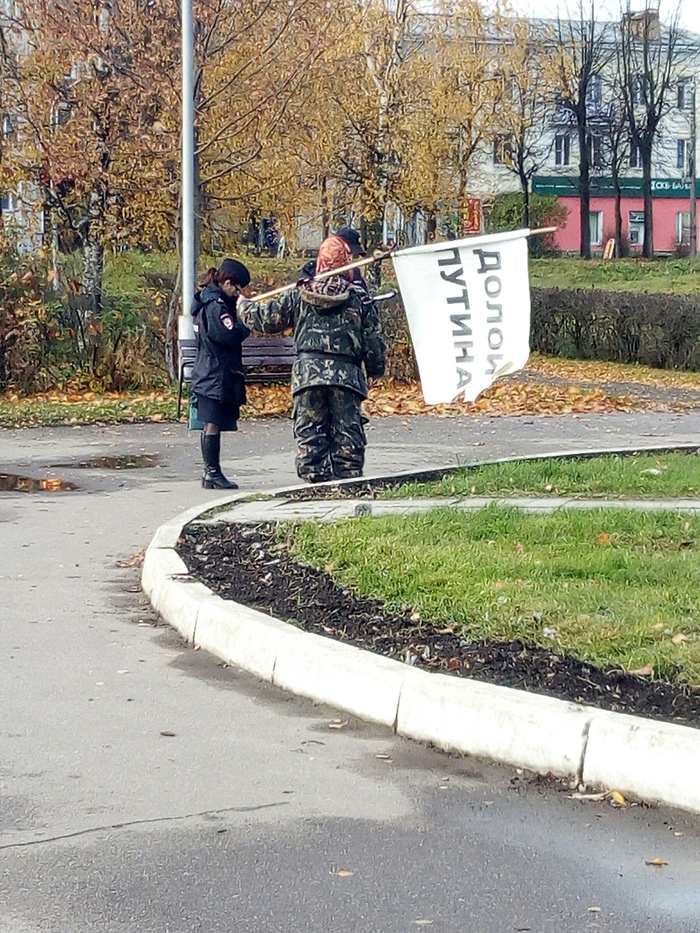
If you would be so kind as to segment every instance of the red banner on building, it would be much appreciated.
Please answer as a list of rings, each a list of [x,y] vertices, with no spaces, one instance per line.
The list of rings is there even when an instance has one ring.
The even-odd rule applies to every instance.
[[[482,229],[482,206],[481,199],[477,198],[470,198],[466,200],[463,227],[463,234],[480,234]]]

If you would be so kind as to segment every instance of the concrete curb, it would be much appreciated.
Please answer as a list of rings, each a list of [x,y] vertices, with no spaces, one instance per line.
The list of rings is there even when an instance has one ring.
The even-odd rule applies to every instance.
[[[426,482],[438,480],[457,469],[469,466],[482,466],[500,463],[525,462],[553,459],[589,459],[601,456],[632,456],[641,454],[670,453],[674,452],[693,453],[700,452],[700,444],[690,443],[681,443],[672,445],[650,445],[640,444],[630,448],[604,447],[600,448],[555,450],[546,452],[489,459],[466,460],[450,466],[438,465],[387,474],[377,474],[365,476],[360,479],[334,480],[319,484],[314,488],[340,488],[345,491],[363,488],[373,483],[409,481]],[[303,484],[276,491],[275,496],[292,496],[303,490],[308,491],[309,487]]]
[[[454,751],[611,790],[615,789],[644,800],[700,813],[700,730],[601,710],[521,691],[415,669],[398,661],[297,629],[292,625],[217,596],[202,584],[188,579],[186,568],[174,549],[185,525],[217,509],[249,498],[249,494],[241,493],[188,510],[159,528],[146,552],[141,583],[155,610],[189,642],[212,653],[223,661],[291,692],[334,707],[361,718],[388,726],[398,734]],[[293,491],[288,488],[270,494],[276,496]]]

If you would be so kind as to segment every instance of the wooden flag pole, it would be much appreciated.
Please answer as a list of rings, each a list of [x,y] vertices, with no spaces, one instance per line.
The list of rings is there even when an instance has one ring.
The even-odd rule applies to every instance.
[[[382,253],[376,253],[370,257],[362,259],[332,270],[315,275],[313,279],[317,281],[355,269],[364,267],[376,262],[381,262],[396,255],[401,251],[392,250]],[[295,282],[255,296],[251,300],[258,302],[263,302],[296,288],[299,283]],[[548,227],[528,231],[528,236],[539,235],[558,231],[558,227]],[[449,243],[454,241],[446,241],[445,245],[449,248]]]
[[[378,253],[370,257],[355,261],[349,264],[318,274],[313,277],[314,281],[322,280],[341,273],[382,261],[394,255],[395,251],[389,251],[384,253]],[[295,282],[262,294],[254,296],[253,300],[257,302],[262,302],[296,288],[298,283]]]

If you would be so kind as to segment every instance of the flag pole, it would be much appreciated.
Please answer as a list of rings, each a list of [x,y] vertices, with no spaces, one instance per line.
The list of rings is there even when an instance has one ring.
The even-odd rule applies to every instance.
[[[380,262],[400,254],[396,249],[380,253],[376,253],[370,257],[355,261],[346,265],[313,276],[314,281],[322,280],[335,275],[366,266],[376,262]],[[259,295],[255,295],[251,300],[262,302],[292,290],[301,283],[294,282]],[[560,228],[554,226],[527,231],[526,236],[532,236],[555,232]],[[446,247],[453,241],[446,241]]]
[[[388,252],[374,254],[373,256],[352,262],[348,264],[313,276],[313,280],[317,281],[355,269],[369,265],[375,262],[380,262],[395,255],[397,251],[386,251]],[[296,288],[299,283],[295,282],[262,294],[254,296],[253,300],[260,302],[268,300],[276,296]]]

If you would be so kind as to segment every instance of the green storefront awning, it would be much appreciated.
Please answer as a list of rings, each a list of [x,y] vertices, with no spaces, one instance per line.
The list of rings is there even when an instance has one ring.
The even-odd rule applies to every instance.
[[[561,197],[579,197],[579,178],[575,176],[534,176],[533,181],[533,193]],[[690,197],[690,186],[687,180],[679,179],[658,179],[652,179],[652,197],[686,199]],[[614,197],[616,193],[612,178],[593,176],[590,183],[592,197]],[[641,178],[624,177],[620,179],[620,186],[623,197],[643,198],[643,183]],[[696,192],[700,198],[700,178],[696,182]]]

